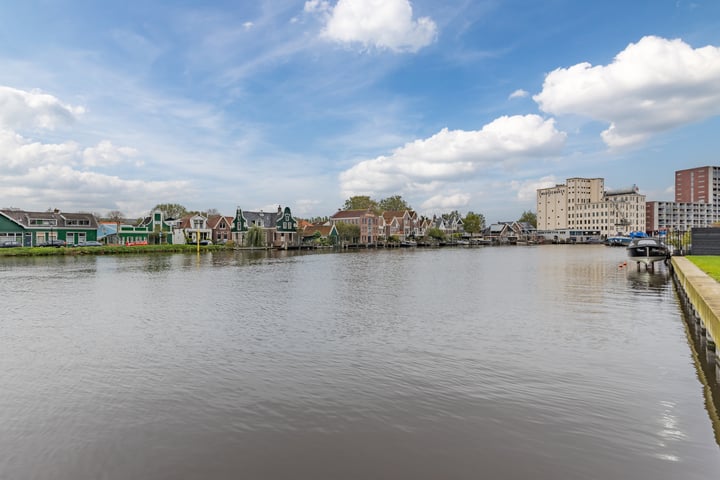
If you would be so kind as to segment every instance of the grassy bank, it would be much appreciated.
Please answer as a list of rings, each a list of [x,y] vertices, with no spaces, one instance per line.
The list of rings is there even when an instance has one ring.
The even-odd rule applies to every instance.
[[[720,282],[720,256],[688,256],[687,258],[691,261],[702,270],[717,281]]]
[[[91,255],[124,254],[165,253],[192,253],[197,251],[197,245],[178,245],[166,244],[164,245],[151,245],[129,246],[112,245],[100,247],[36,247],[8,248],[0,249],[0,257],[11,256],[40,256],[63,255]],[[200,252],[211,251],[218,251],[230,248],[223,245],[209,245],[200,247]]]

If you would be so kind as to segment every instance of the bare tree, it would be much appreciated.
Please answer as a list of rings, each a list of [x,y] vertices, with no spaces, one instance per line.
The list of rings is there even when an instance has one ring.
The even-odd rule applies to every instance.
[[[123,213],[118,210],[113,210],[108,213],[107,219],[116,224],[116,243],[120,243],[120,224],[124,221],[124,217]]]

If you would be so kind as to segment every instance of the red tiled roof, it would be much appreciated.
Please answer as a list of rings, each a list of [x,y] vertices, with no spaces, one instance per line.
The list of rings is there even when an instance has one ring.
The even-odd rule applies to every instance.
[[[213,215],[208,217],[207,224],[208,224],[208,228],[212,229],[216,229],[222,220],[224,219],[227,226],[231,226],[234,219],[235,218],[231,216]]]
[[[329,235],[333,227],[332,225],[310,225],[312,226],[305,227],[303,231],[303,236],[307,237],[312,236],[319,231],[321,236],[325,237]]]
[[[363,209],[359,210],[342,210],[335,213],[331,218],[336,219],[359,218],[371,213],[369,209]]]

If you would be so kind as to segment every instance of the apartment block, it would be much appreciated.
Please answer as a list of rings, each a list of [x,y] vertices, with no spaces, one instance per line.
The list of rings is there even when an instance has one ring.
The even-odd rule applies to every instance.
[[[716,166],[706,166],[689,169],[675,171],[675,202],[688,203],[702,203],[718,205],[720,202],[720,167]]]
[[[711,226],[715,223],[720,222],[720,166],[705,166],[675,171],[675,202],[659,201],[646,202],[646,220],[648,231],[655,232],[666,230],[685,231],[695,228],[703,228]]]

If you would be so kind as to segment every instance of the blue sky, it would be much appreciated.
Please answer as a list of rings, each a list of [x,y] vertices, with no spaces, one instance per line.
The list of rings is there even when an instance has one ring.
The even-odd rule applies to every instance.
[[[192,210],[216,209],[231,216],[237,206],[250,210],[290,206],[297,217],[332,215],[351,195],[369,195],[376,199],[401,194],[420,214],[478,211],[489,221],[517,219],[524,210],[535,210],[535,190],[575,177],[604,177],[608,189],[636,184],[649,200],[673,200],[674,170],[720,163],[720,2],[713,0],[582,1],[384,0],[129,1],[121,2],[31,0],[1,4],[0,13],[0,206],[42,211],[50,208],[101,213],[117,209],[130,217],[144,215],[157,203],[179,203]]]

